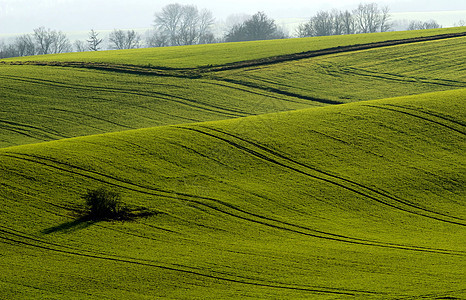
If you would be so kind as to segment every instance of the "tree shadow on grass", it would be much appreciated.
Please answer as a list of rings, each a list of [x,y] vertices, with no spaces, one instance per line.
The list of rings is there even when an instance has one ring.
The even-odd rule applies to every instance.
[[[49,234],[57,232],[68,233],[87,228],[88,227],[100,221],[90,219],[88,216],[84,216],[79,218],[72,221],[66,222],[59,225],[55,226],[42,230],[42,233],[47,234]]]
[[[67,222],[40,231],[44,234],[50,234],[58,232],[64,233],[68,233],[84,229],[93,225],[100,222],[111,221],[117,221],[121,222],[128,221],[134,221],[139,218],[148,217],[160,214],[160,212],[153,211],[145,209],[135,209],[131,210],[128,210],[124,215],[118,216],[115,218],[94,218],[87,214],[81,216],[74,220]]]

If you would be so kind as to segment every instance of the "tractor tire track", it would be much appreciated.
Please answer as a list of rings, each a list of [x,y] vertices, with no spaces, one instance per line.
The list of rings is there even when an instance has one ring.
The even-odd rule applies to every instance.
[[[387,110],[390,111],[407,115],[416,118],[420,119],[427,122],[435,124],[448,129],[456,132],[462,135],[466,135],[466,133],[462,130],[457,129],[438,121],[432,119],[427,117],[421,116],[417,114],[412,113],[401,110],[399,106],[397,107],[398,109],[394,108],[386,107],[391,105],[386,105],[382,106],[378,105],[373,105],[363,104],[363,106],[379,109]],[[447,119],[442,119],[445,120]]]
[[[197,132],[209,136],[227,143],[234,147],[250,154],[264,160],[313,178],[339,187],[350,191],[362,196],[373,200],[377,202],[405,212],[431,218],[440,221],[462,226],[466,226],[462,219],[457,217],[447,215],[430,210],[409,202],[390,195],[386,192],[375,189],[361,184],[348,179],[343,178],[315,168],[291,159],[277,152],[255,143],[232,134],[208,127],[202,127],[218,133],[224,134],[244,142],[266,153],[264,154],[225,138],[197,129],[179,126],[181,128]],[[368,193],[373,193],[405,206],[408,208],[401,207],[372,195]],[[300,167],[328,176],[328,178],[311,174],[298,168]],[[281,162],[276,159],[284,160],[286,162]],[[444,218],[451,218],[456,220],[449,220]]]
[[[448,39],[457,38],[466,36],[466,31],[464,32],[434,35],[403,39],[391,40],[362,44],[332,47],[328,48],[274,56],[257,59],[234,62],[220,65],[185,68],[157,67],[147,67],[139,65],[81,62],[62,62],[54,61],[48,62],[42,61],[23,61],[1,62],[1,64],[12,65],[30,65],[60,67],[68,67],[90,69],[152,76],[161,76],[176,77],[194,79],[202,78],[203,74],[214,73],[224,71],[271,65],[285,62],[296,61],[309,58],[344,53],[401,45],[415,43]]]
[[[441,114],[426,110],[422,108],[423,109],[418,109],[410,107],[388,103],[383,105],[393,107],[404,109],[415,112],[420,113],[443,120],[443,121],[457,125],[463,129],[462,133],[465,134],[466,130],[464,130],[466,126],[466,124],[460,121],[452,119],[450,116],[441,115]]]
[[[66,138],[68,137],[56,131],[49,128],[41,128],[31,125],[5,120],[0,120],[0,129],[2,129],[17,133],[25,136],[33,138],[42,140],[46,140],[60,138]]]
[[[149,260],[91,251],[85,251],[78,249],[44,241],[24,235],[18,232],[12,232],[12,230],[0,225],[0,230],[2,242],[17,245],[22,245],[30,247],[54,252],[66,255],[77,256],[83,258],[97,259],[119,263],[130,264],[147,267],[152,267],[168,271],[178,272],[182,273],[210,279],[247,285],[269,288],[292,290],[303,291],[312,293],[316,293],[340,295],[354,296],[361,295],[379,295],[384,293],[353,289],[346,289],[326,287],[317,287],[301,285],[293,285],[284,283],[245,277],[238,275],[233,275],[224,273],[220,275],[203,273],[199,268],[177,265],[177,267],[163,265],[155,261]],[[212,271],[210,273],[220,273]]]
[[[34,78],[28,78],[16,76],[0,76],[0,78],[3,78],[30,83],[45,85],[55,87],[65,88],[75,90],[98,91],[114,94],[121,94],[134,95],[146,97],[152,97],[158,99],[176,103],[200,110],[221,114],[230,117],[239,117],[248,116],[247,112],[231,109],[227,109],[223,107],[205,103],[200,101],[194,100],[165,93],[152,91],[144,92],[120,88],[109,88],[98,86],[90,86],[75,84],[71,85],[59,82]]]
[[[461,33],[445,34],[412,38],[395,40],[391,40],[371,43],[350,45],[346,46],[341,46],[317,50],[291,54],[282,55],[260,59],[232,63],[228,64],[205,68],[205,72],[216,72],[262,66],[300,60],[314,57],[325,56],[334,54],[345,53],[394,46],[415,43],[461,37],[466,36],[466,31]]]
[[[311,104],[307,101],[329,104],[340,104],[343,102],[336,102],[338,101],[330,102],[331,100],[322,99],[311,97],[305,96],[297,94],[288,93],[284,91],[277,89],[273,90],[269,87],[265,86],[261,86],[257,84],[240,80],[230,79],[220,77],[216,76],[217,77],[209,77],[213,81],[208,84],[234,89],[242,91],[248,93],[265,97],[298,104]],[[296,98],[302,101],[293,100],[289,98]],[[287,96],[286,99],[281,96]],[[261,92],[258,92],[252,90],[257,90]],[[278,94],[275,96],[272,94]]]
[[[216,77],[215,79],[221,82],[226,82],[232,84],[243,86],[250,88],[261,90],[272,93],[289,97],[296,98],[303,100],[325,104],[335,105],[340,104],[344,102],[327,99],[313,97],[299,94],[275,88],[269,86],[265,86],[252,82],[223,77]]]
[[[466,255],[461,251],[421,247],[359,239],[336,234],[329,233],[285,222],[246,211],[233,205],[217,199],[206,197],[196,196],[184,193],[176,193],[172,191],[167,191],[155,188],[135,184],[118,178],[62,163],[45,158],[38,157],[21,154],[12,155],[12,154],[2,155],[39,164],[93,180],[120,188],[144,194],[192,203],[226,215],[246,221],[298,234],[316,238],[361,245],[391,248],[401,250],[406,250],[427,252],[440,254],[457,255]],[[62,165],[63,166],[59,166],[43,162],[47,161]],[[76,170],[70,170],[71,167]]]
[[[342,74],[351,74],[364,77],[374,78],[391,81],[402,82],[412,82],[424,84],[437,85],[441,86],[458,88],[459,87],[466,87],[466,82],[455,81],[451,80],[441,79],[435,79],[436,81],[427,78],[413,77],[396,74],[385,73],[381,72],[370,71],[365,69],[360,69],[353,67],[346,67],[341,69]]]

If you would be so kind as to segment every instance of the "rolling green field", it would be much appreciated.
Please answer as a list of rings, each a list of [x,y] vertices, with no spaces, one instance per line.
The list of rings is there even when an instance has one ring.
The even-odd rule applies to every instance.
[[[0,298],[13,299],[462,299],[466,298],[466,266],[465,147],[466,76],[464,48],[465,36],[326,55],[224,70],[208,70],[195,77],[168,75],[47,65],[0,64],[0,239]],[[222,52],[214,62],[210,51],[202,53],[189,47],[81,54],[80,59],[92,61],[179,66],[217,65],[305,51],[320,43],[321,38],[200,46]],[[128,221],[92,221],[81,216],[85,205],[81,198],[87,190],[101,187],[118,192],[131,210],[151,212]],[[365,42],[409,38],[406,32],[361,36]],[[332,44],[319,44],[321,49],[355,42],[354,37],[331,37]],[[261,51],[237,54],[240,47],[257,47]],[[79,53],[60,56],[63,61],[74,61]],[[178,58],[193,51],[193,61]],[[38,57],[33,60],[54,60],[58,57]],[[435,31],[437,35],[453,29]]]
[[[436,29],[417,31],[394,32],[320,37],[284,40],[276,40],[230,43],[158,48],[138,49],[126,50],[72,53],[7,59],[3,61],[30,61],[93,62],[115,64],[155,66],[170,68],[194,68],[203,66],[229,64],[241,61],[258,59],[275,56],[349,45],[379,42],[389,40],[405,39],[455,33],[464,33],[464,27]]]

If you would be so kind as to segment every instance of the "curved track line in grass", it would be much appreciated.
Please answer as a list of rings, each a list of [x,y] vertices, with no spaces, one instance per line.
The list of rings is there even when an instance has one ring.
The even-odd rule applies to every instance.
[[[174,192],[157,189],[134,184],[120,179],[102,174],[84,170],[79,167],[73,167],[93,174],[94,176],[83,174],[75,171],[71,171],[60,167],[42,163],[35,160],[7,155],[15,158],[37,163],[63,171],[68,172],[121,188],[150,195],[191,202],[242,220],[249,221],[278,229],[282,229],[299,234],[319,238],[362,245],[384,247],[407,250],[457,255],[462,255],[460,251],[437,249],[422,247],[380,242],[354,238],[344,236],[315,230],[301,226],[276,220],[245,211],[225,202],[212,198],[196,196],[183,193],[176,193],[176,196],[173,196]],[[226,211],[216,206],[199,201],[200,200],[206,201],[211,201],[215,203],[234,210],[234,211],[242,213],[268,221],[271,221],[308,230],[317,234],[312,234],[279,226],[256,220]],[[103,176],[106,180],[95,177],[96,175]],[[71,167],[73,166],[53,161],[56,163]],[[120,182],[119,184],[107,180],[109,179]],[[125,186],[121,184],[130,185]],[[190,198],[199,199],[194,200]],[[318,234],[324,234],[323,236]],[[46,158],[41,158],[46,160]]]
[[[62,109],[53,107],[49,109],[53,111],[63,112],[67,114],[73,114],[83,116],[101,121],[117,126],[122,127],[126,129],[136,129],[132,127],[131,127],[118,123],[93,115],[89,114],[79,111],[80,112],[67,109]],[[89,126],[89,127],[97,129],[99,129],[93,126]],[[69,121],[71,120],[66,120]]]
[[[190,130],[218,139],[261,159],[281,166],[292,170],[302,174],[340,187],[388,206],[406,212],[453,224],[462,226],[466,226],[464,223],[460,223],[463,219],[456,217],[447,215],[430,210],[409,202],[390,195],[386,192],[378,190],[344,178],[340,177],[293,160],[277,152],[255,143],[229,133],[208,127],[202,127],[232,137],[247,143],[276,157],[272,158],[266,155],[222,137],[200,130],[192,128],[188,128],[179,126],[179,128]],[[276,158],[282,159],[298,166],[303,167],[327,176],[331,178],[331,179],[326,178],[310,174],[295,167],[278,161]],[[405,205],[410,208],[419,210],[422,212],[418,212],[406,209],[380,199],[368,194],[367,191],[371,192],[389,199],[397,203]],[[341,181],[356,186],[355,188],[336,181],[335,180]],[[448,220],[441,217],[453,218],[459,221]],[[425,213],[430,213],[439,216],[432,216]],[[365,192],[359,190],[361,187]]]
[[[454,128],[450,126],[434,120],[429,118],[417,115],[413,113],[406,112],[399,109],[392,108],[374,105],[369,105],[365,104],[363,105],[369,107],[374,108],[388,110],[394,112],[403,114],[420,119],[443,127],[464,135],[466,135],[466,133],[460,130]]]
[[[230,82],[232,85],[225,84],[226,80],[223,80],[223,78],[215,77],[217,78],[208,78],[213,80],[204,82],[207,84],[219,86],[236,90],[251,94],[269,98],[276,99],[281,101],[285,101],[300,104],[307,104],[306,102],[302,102],[296,101],[289,99],[285,99],[282,97],[277,96],[273,95],[273,92],[258,88],[258,90],[262,92],[263,93],[256,92],[251,89],[257,89],[250,86],[246,86],[250,89],[244,88],[239,87],[245,85],[237,84]],[[303,98],[299,98],[297,99],[301,99]]]
[[[418,77],[413,77],[397,74],[393,74],[389,73],[372,71],[365,69],[361,69],[353,67],[346,67],[342,69],[342,73],[354,74],[352,75],[374,78],[391,81],[404,82],[413,82],[425,84],[437,85],[456,88],[460,87],[466,87],[466,82],[456,81],[445,79],[435,79],[435,81],[431,79]]]
[[[29,137],[45,141],[45,140],[56,139],[56,137],[61,138],[68,138],[68,136],[65,136],[58,132],[54,130],[47,128],[41,128],[31,125],[10,121],[0,119],[0,129],[2,129],[17,133]]]
[[[402,108],[413,111],[418,112],[435,117],[436,117],[443,120],[447,122],[453,123],[462,127],[466,127],[466,123],[456,120],[452,118],[448,115],[444,115],[440,114],[437,112],[426,109],[424,107],[420,108],[397,105],[390,103],[383,104],[385,105]]]
[[[79,250],[64,246],[39,240],[16,233],[9,232],[8,230],[0,229],[0,232],[7,236],[0,236],[0,238],[9,243],[18,244],[54,252],[86,258],[105,260],[120,263],[125,263],[148,267],[153,267],[168,271],[179,272],[196,276],[217,280],[241,284],[250,285],[261,287],[302,291],[306,292],[352,296],[361,295],[380,295],[385,293],[352,289],[346,289],[326,287],[317,287],[301,285],[291,285],[289,284],[244,277],[239,275],[235,276],[237,279],[218,275],[206,274],[202,272],[162,265],[150,260],[139,259],[131,257],[120,256],[87,251],[84,253]],[[192,269],[199,269],[197,268],[183,266]],[[222,274],[226,276],[231,274]]]
[[[230,70],[269,65],[321,56],[379,48],[415,43],[455,38],[466,36],[466,30],[465,32],[453,33],[411,38],[376,42],[363,44],[357,44],[345,46],[341,46],[290,54],[281,55],[250,60],[236,62],[220,65],[189,68],[151,67],[138,65],[83,62],[61,62],[53,61],[49,62],[43,61],[13,61],[9,62],[1,61],[2,64],[15,65],[27,65],[50,66],[69,67],[93,69],[105,71],[110,71],[128,73],[142,75],[179,77],[188,78],[200,78],[202,74]]]
[[[286,62],[300,60],[313,57],[323,56],[341,53],[352,52],[399,45],[438,40],[454,38],[466,36],[466,31],[461,33],[445,34],[413,38],[395,40],[391,40],[371,43],[336,47],[304,52],[292,54],[282,55],[261,59],[238,62],[206,68],[205,69],[209,71],[214,72],[260,66],[276,64]]]
[[[464,220],[464,219],[457,217],[444,214],[433,211],[429,211],[428,209],[420,207],[415,204],[405,200],[402,200],[390,195],[387,191],[379,190],[361,184],[356,182],[330,173],[326,171],[320,170],[292,159],[276,151],[259,144],[230,133],[208,127],[202,126],[205,128],[227,135],[245,142],[252,145],[273,155],[289,161],[293,163],[326,175],[341,180],[348,182],[381,195],[392,199],[407,205],[412,206],[416,208],[424,210],[447,217],[448,217],[460,220]],[[337,139],[335,140],[342,141]]]
[[[129,129],[136,129],[131,127],[121,124],[102,118],[89,114],[80,111],[66,110],[68,109],[51,108],[51,110],[53,110],[63,112],[67,114],[73,114],[85,116],[94,119],[109,123],[113,125],[120,126]],[[176,115],[156,110],[150,108],[145,106],[139,105],[133,105],[139,107],[145,110],[149,110],[155,113],[167,116],[173,118],[177,118],[186,121],[198,123],[196,122],[202,122],[199,120],[193,119]],[[151,119],[149,120],[157,121],[156,119],[148,117],[149,116],[141,116],[144,118]],[[100,130],[99,128],[87,125],[88,126]]]
[[[464,129],[465,125],[459,122],[437,115],[439,114],[427,113],[422,110],[418,110],[411,108],[403,106],[395,105],[391,104],[375,105],[362,104],[363,106],[387,110],[400,113],[426,121],[446,128],[466,136],[466,133]],[[460,125],[462,130],[457,129],[443,123],[435,120],[432,118],[425,117],[417,114],[404,111],[401,109],[403,109],[425,114],[431,117],[435,117],[442,120],[456,125]],[[388,106],[393,108],[386,107]]]
[[[311,237],[362,245],[371,246],[384,247],[396,249],[427,252],[440,254],[461,255],[466,255],[461,251],[440,249],[381,242],[349,237],[337,234],[334,234],[312,229],[306,227],[285,222],[246,211],[226,202],[213,198],[190,195],[185,193],[177,193],[139,185],[110,176],[98,173],[45,158],[31,156],[31,158],[27,158],[28,155],[21,155],[27,157],[20,157],[13,155],[4,155],[6,156],[31,162],[41,164],[45,166],[67,172],[121,188],[150,195],[190,202],[233,217],[270,227],[287,231]],[[69,168],[73,168],[81,171],[72,170],[38,161],[37,159],[46,160],[54,163],[63,165]],[[215,205],[203,202],[201,201],[206,201],[213,202]],[[224,209],[225,208],[235,211],[236,214]],[[285,227],[282,225],[295,227],[295,229]],[[314,233],[303,232],[303,229]],[[271,221],[280,225],[268,223]],[[91,174],[85,174],[81,172],[83,171]],[[247,215],[242,217],[239,213]],[[258,218],[260,220],[256,220],[250,217]],[[102,179],[95,176],[104,177]],[[222,208],[216,206],[220,204]]]
[[[256,83],[244,81],[245,80],[240,80],[228,78],[212,77],[214,80],[226,82],[247,87],[261,90],[277,94],[309,101],[321,103],[334,105],[338,104],[342,104],[344,102],[332,100],[313,97],[302,95],[295,93],[267,86],[263,86]]]
[[[97,86],[89,86],[77,84],[70,85],[55,81],[32,78],[28,78],[10,75],[11,76],[4,76],[0,75],[0,78],[10,79],[25,82],[65,88],[75,90],[98,91],[106,92],[114,94],[124,94],[141,96],[146,97],[153,97],[158,99],[176,103],[200,110],[221,114],[230,117],[243,117],[251,114],[243,111],[232,109],[227,109],[223,107],[202,102],[203,101],[194,100],[165,93],[152,91],[147,91],[143,92],[135,90],[119,88],[113,87],[114,88],[109,88]]]

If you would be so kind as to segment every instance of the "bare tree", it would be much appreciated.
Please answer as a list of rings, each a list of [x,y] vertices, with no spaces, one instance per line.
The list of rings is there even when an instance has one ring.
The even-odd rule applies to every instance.
[[[126,33],[126,49],[131,49],[138,48],[140,47],[141,39],[141,35],[137,33],[133,30],[128,30]]]
[[[214,22],[214,18],[211,11],[204,9],[200,11],[199,18],[199,22],[198,26],[199,28],[199,32],[198,43],[201,44],[206,44],[214,42],[215,38],[212,32],[211,31],[211,26],[212,26]]]
[[[334,33],[334,19],[332,14],[328,12],[322,11],[320,11],[310,20],[313,21],[314,27],[314,36],[324,36],[333,35]]]
[[[340,35],[344,33],[344,27],[345,29],[344,22],[344,13],[335,9],[333,9],[331,14],[333,23],[333,35]]]
[[[258,12],[249,19],[242,23],[243,24],[236,25],[227,33],[224,40],[228,42],[245,41],[261,40],[272,39],[279,39],[287,37],[284,32],[278,28],[273,19],[269,19],[266,14],[262,12]]]
[[[111,48],[116,49],[131,49],[138,48],[140,44],[141,38],[141,36],[133,30],[124,31],[122,30],[116,30],[115,28],[115,30],[111,32],[109,36],[109,40],[111,44]]]
[[[149,47],[164,47],[169,46],[169,42],[168,37],[167,35],[162,34],[154,29],[147,31],[146,36],[146,45]]]
[[[179,24],[183,14],[183,6],[179,4],[169,4],[162,9],[162,12],[156,14],[155,23],[156,30],[160,31],[164,35],[166,36],[169,41],[169,44],[174,45],[178,45],[178,30]]]
[[[83,41],[81,40],[76,40],[74,43],[74,48],[76,52],[84,52],[88,50],[87,44]]]
[[[408,30],[415,30],[432,29],[441,28],[441,25],[436,22],[435,20],[431,20],[423,22],[421,21],[414,20],[410,22],[408,26]]]
[[[38,48],[37,51],[38,54],[47,54],[51,53],[51,49],[52,45],[54,39],[52,30],[48,29],[45,28],[45,27],[42,27],[34,29],[34,37]]]
[[[89,34],[89,38],[87,41],[88,45],[88,49],[91,51],[98,51],[100,50],[100,46],[99,46],[102,42],[103,40],[98,38],[99,33],[95,32],[92,28]]]
[[[0,43],[0,59],[4,58],[15,57],[19,56],[19,54],[16,47],[13,45],[6,45],[2,40]]]
[[[18,56],[28,56],[35,55],[36,51],[36,46],[35,46],[33,38],[28,34],[24,35],[22,35],[16,38],[14,44],[18,52]]]
[[[155,27],[158,33],[159,37],[164,36],[169,41],[169,45],[186,45],[199,44],[211,39],[212,35],[210,28],[214,20],[210,11],[206,10],[199,11],[196,6],[191,5],[169,4],[163,8],[161,12],[155,15]]]
[[[34,34],[33,34],[36,44],[37,49],[36,53],[41,54],[62,53],[71,51],[71,45],[68,39],[65,34],[60,31],[57,31],[41,27],[34,29]]]
[[[63,53],[70,52],[72,51],[72,47],[70,42],[66,35],[63,32],[59,31],[52,31],[53,40],[52,43],[51,47],[52,53]]]
[[[123,30],[116,30],[116,29],[110,33],[109,38],[111,45],[110,47],[114,49],[125,49],[125,44],[126,36]]]
[[[380,32],[386,32],[390,30],[392,26],[391,22],[389,22],[390,20],[389,8],[387,5],[380,10]]]
[[[370,33],[377,32],[380,27],[381,23],[381,19],[379,14],[379,10],[376,3],[370,3],[366,4],[359,4],[358,8],[354,12],[354,17],[360,33]]]
[[[343,34],[353,34],[357,32],[355,18],[354,14],[348,11],[339,11],[334,9],[331,12],[323,11],[318,12],[315,16],[311,17],[309,21],[305,23],[300,25],[297,30],[297,34],[299,37],[318,36],[340,35]]]
[[[343,24],[343,34],[355,34],[356,32],[356,28],[354,18],[352,13],[347,10],[344,12],[343,12],[341,16]]]

